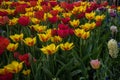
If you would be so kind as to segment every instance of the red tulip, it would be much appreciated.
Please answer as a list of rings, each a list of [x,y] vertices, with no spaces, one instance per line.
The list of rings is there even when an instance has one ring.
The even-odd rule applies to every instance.
[[[10,42],[9,39],[5,38],[1,36],[0,37],[0,56],[2,54]]]
[[[34,13],[35,18],[42,20],[44,17],[44,11],[40,10]]]
[[[19,55],[18,59],[21,61],[25,61],[24,62],[28,67],[30,65],[29,60],[29,55],[27,53],[23,55]]]
[[[67,18],[63,18],[61,19],[62,23],[67,24],[69,23],[70,19],[69,17],[65,17]]]
[[[49,21],[53,24],[57,22],[58,21],[58,17],[54,16],[52,18],[48,18]]]
[[[51,10],[50,12],[53,16],[57,16],[58,12],[59,14],[58,10]]]
[[[97,21],[96,24],[97,27],[101,26],[102,22],[101,21]]]
[[[4,25],[9,22],[9,18],[6,16],[4,16],[0,18],[0,25]]]
[[[23,4],[23,5],[16,6],[15,12],[18,14],[22,13],[23,14],[26,12],[25,9],[26,8],[29,6],[27,4]]]
[[[56,36],[57,34],[57,30],[56,29],[52,29],[51,34],[52,36]]]
[[[13,78],[13,74],[11,73],[7,73],[5,74],[0,74],[0,80],[12,80]]]
[[[35,7],[37,5],[37,1],[30,1],[30,5],[31,7]]]
[[[68,36],[69,34],[69,30],[68,29],[66,30],[58,30],[57,32],[60,37],[64,38]]]
[[[52,7],[56,6],[58,3],[55,1],[51,1],[49,2]]]
[[[84,12],[79,14],[78,15],[77,13],[76,18],[80,19],[85,17],[85,13]]]
[[[65,30],[69,28],[67,25],[63,24],[58,24],[58,28],[61,30]]]
[[[0,16],[7,16],[8,14],[8,12],[4,11],[0,11]]]
[[[30,21],[29,17],[25,16],[22,16],[18,19],[18,23],[23,26],[25,26],[29,25]]]

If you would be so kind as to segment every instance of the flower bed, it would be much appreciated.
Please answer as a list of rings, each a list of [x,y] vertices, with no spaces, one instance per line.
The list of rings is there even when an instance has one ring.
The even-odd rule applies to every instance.
[[[119,24],[120,17],[119,15],[120,7],[113,6],[109,6],[107,2],[104,2],[100,4],[93,2],[81,1],[70,3],[65,2],[49,1],[43,1],[40,0],[36,1],[30,1],[26,2],[22,1],[14,2],[7,1],[1,3],[0,10],[0,35],[1,33],[0,40],[0,80],[17,80],[21,79],[26,80],[103,80],[112,79],[113,77],[112,75],[113,73],[111,69],[113,61],[112,60],[118,57],[119,50],[119,46],[117,42],[119,39],[119,32],[118,34],[119,28]]]

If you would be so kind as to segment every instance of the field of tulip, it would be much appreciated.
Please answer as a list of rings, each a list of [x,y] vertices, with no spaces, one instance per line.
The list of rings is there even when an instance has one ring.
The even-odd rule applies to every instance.
[[[9,1],[3,0],[5,1],[0,1],[0,80],[120,80],[120,74],[119,70],[120,64],[119,65],[120,58],[119,51],[120,45],[119,41],[120,41],[119,35],[120,37],[120,6],[110,5],[106,2],[99,4],[95,2],[79,1],[69,3],[62,1],[57,1],[53,0],[47,1],[38,0],[20,1]]]

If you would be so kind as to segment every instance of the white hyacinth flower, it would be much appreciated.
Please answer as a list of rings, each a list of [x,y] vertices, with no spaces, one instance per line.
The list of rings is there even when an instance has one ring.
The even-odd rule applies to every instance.
[[[108,44],[109,54],[112,58],[117,58],[119,50],[118,49],[117,41],[113,39],[111,39],[110,41],[109,39],[107,46]]]

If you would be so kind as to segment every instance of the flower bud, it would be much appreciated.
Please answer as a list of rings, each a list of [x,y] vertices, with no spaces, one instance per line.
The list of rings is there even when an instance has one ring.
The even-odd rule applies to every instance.
[[[100,67],[100,60],[99,62],[97,58],[96,60],[92,60],[91,59],[90,64],[93,69],[99,69]]]
[[[110,29],[112,32],[113,33],[118,32],[117,27],[113,25],[113,26],[110,27]]]

